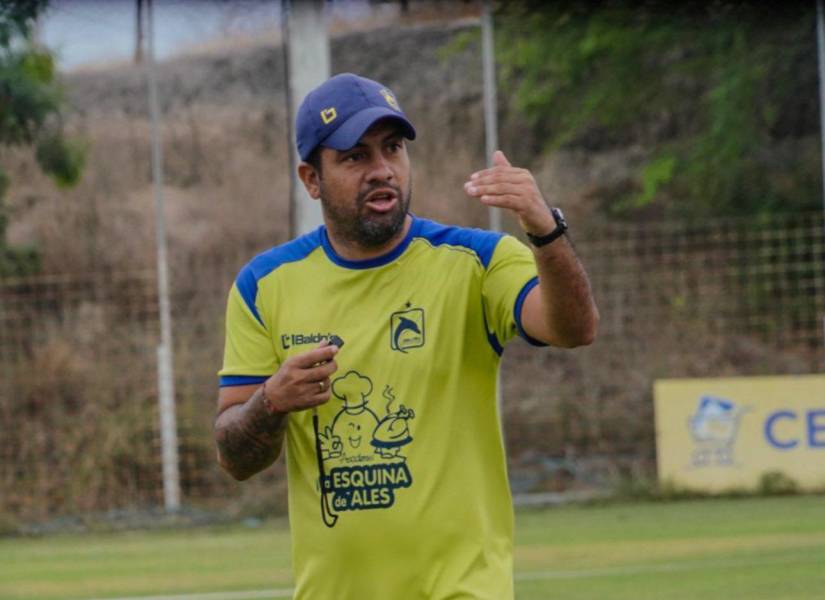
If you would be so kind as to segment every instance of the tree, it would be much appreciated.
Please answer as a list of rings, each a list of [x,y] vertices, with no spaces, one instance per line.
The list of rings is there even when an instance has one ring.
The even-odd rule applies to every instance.
[[[598,3],[525,1],[502,3],[498,16],[499,55],[504,81],[550,151],[565,146],[592,148],[639,144],[648,150],[647,160],[631,185],[607,192],[603,200],[608,211],[619,217],[646,211],[697,218],[719,215],[761,215],[811,209],[819,206],[818,121],[813,3],[778,3],[730,1],[682,2],[611,0]]]
[[[8,147],[33,147],[38,165],[61,187],[71,186],[79,180],[85,155],[83,146],[77,141],[67,138],[63,133],[61,115],[63,100],[60,87],[56,80],[54,59],[48,50],[32,43],[32,28],[38,16],[44,11],[48,0],[1,0],[0,5],[0,145]],[[0,164],[0,276],[22,275],[36,271],[38,264],[38,255],[34,248],[12,248],[7,245],[7,210],[3,200],[9,184],[9,178]]]

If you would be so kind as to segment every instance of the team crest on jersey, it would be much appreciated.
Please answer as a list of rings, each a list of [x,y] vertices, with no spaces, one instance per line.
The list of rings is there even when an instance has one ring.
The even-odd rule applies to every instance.
[[[390,345],[393,350],[406,353],[411,349],[423,346],[425,342],[425,317],[423,309],[419,308],[411,308],[408,302],[407,310],[399,311],[392,314],[390,318]]]
[[[332,381],[333,402],[341,402],[340,410],[317,434],[316,446],[320,470],[319,485],[322,496],[322,518],[329,527],[335,526],[340,512],[388,508],[394,504],[398,490],[412,486],[413,480],[402,449],[413,441],[410,423],[416,416],[413,410],[398,402],[391,386],[386,384],[381,395],[385,403],[383,410],[378,406],[382,400],[373,398],[373,382],[369,377],[352,370]]]

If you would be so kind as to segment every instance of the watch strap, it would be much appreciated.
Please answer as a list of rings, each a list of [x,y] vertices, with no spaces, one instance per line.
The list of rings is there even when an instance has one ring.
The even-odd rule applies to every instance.
[[[566,233],[569,227],[560,209],[553,207],[550,211],[556,222],[556,226],[552,231],[545,235],[541,236],[537,236],[528,232],[527,236],[533,246],[538,247],[544,246],[554,241]]]

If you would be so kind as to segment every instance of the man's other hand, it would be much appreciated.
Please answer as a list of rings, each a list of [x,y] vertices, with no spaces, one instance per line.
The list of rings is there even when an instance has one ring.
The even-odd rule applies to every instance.
[[[512,166],[502,151],[498,150],[493,155],[493,167],[473,173],[464,185],[464,189],[468,196],[476,198],[483,204],[511,210],[518,218],[523,230],[534,235],[541,236],[548,234],[556,227],[555,221],[540,191],[532,174],[529,170]]]
[[[264,394],[269,404],[275,412],[284,413],[309,409],[325,403],[331,398],[330,377],[339,368],[333,359],[339,348],[324,341],[320,346],[307,352],[295,355],[285,360],[276,373],[264,383]]]

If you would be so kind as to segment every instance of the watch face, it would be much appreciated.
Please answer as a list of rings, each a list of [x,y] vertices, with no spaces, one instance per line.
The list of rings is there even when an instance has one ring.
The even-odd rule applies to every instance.
[[[560,226],[565,228],[567,227],[567,223],[564,216],[562,211],[558,208],[552,208],[551,211],[555,219]]]

